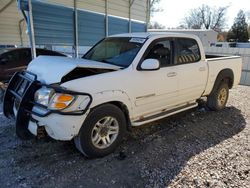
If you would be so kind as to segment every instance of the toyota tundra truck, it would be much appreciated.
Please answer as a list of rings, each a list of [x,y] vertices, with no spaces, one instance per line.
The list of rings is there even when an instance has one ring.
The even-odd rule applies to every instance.
[[[40,56],[32,61],[25,72],[17,72],[12,78],[5,93],[3,109],[5,117],[15,117],[16,134],[22,139],[29,139],[35,136],[47,135],[57,140],[67,141],[73,139],[78,150],[87,157],[101,157],[109,154],[114,151],[121,141],[125,132],[133,126],[139,126],[196,107],[201,98],[207,98],[207,106],[212,110],[220,110],[224,108],[229,96],[229,89],[239,84],[241,74],[242,62],[241,58],[236,56],[224,57],[226,56],[205,55],[200,39],[196,36],[188,34],[172,33],[131,33],[111,36],[103,39],[95,45],[81,58]]]

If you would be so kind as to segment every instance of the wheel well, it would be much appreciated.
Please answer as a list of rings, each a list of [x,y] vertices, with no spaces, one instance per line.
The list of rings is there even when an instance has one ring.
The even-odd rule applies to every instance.
[[[234,79],[234,75],[232,70],[230,69],[223,69],[225,70],[221,70],[218,75],[215,82],[213,90],[214,89],[216,89],[222,81],[223,82],[227,82],[228,84],[229,89],[231,89],[233,87]]]
[[[111,104],[116,106],[124,113],[126,121],[127,129],[128,130],[129,130],[131,126],[131,122],[129,116],[129,112],[127,106],[123,103],[119,101],[112,101],[104,103],[103,103],[94,107],[95,108],[102,105],[107,104]]]
[[[121,109],[121,110],[124,114],[126,119],[127,128],[128,130],[130,126],[131,128],[131,122],[129,116],[129,112],[127,106],[123,103],[119,101],[112,101],[107,103],[112,104],[116,106]]]
[[[227,82],[228,84],[229,89],[231,89],[233,85],[233,79],[230,77],[225,77],[221,80]]]

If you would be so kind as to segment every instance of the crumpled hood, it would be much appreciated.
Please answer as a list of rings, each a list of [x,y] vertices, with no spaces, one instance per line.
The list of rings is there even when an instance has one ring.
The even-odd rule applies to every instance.
[[[113,65],[95,61],[83,59],[76,59],[67,57],[51,56],[40,56],[31,61],[31,62],[28,66],[27,70],[37,75],[38,80],[42,82],[43,83],[49,84],[56,83],[60,82],[63,76],[64,76],[73,70],[78,67],[81,68],[93,68],[106,69],[117,70],[121,68],[121,67]]]

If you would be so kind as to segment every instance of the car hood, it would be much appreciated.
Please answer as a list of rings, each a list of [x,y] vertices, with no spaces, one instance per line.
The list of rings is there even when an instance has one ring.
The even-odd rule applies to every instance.
[[[67,57],[51,56],[40,56],[31,61],[31,62],[28,66],[27,70],[37,75],[37,79],[43,83],[49,84],[56,83],[60,82],[63,76],[64,76],[76,68],[85,68],[104,69],[117,70],[121,69],[121,67],[105,63],[90,60],[82,59],[76,59]]]

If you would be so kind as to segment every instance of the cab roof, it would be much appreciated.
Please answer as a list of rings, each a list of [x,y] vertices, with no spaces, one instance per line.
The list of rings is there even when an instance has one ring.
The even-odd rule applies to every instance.
[[[145,38],[149,38],[159,36],[159,37],[163,36],[168,37],[184,37],[197,38],[197,36],[192,34],[181,33],[175,32],[137,32],[135,33],[128,33],[112,35],[109,37],[132,37]]]

